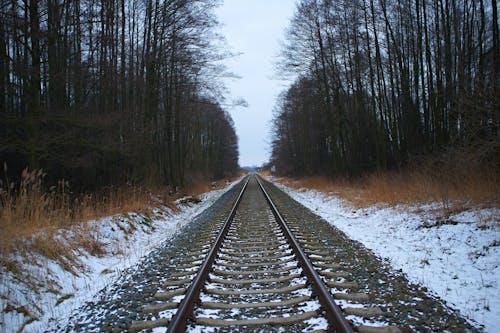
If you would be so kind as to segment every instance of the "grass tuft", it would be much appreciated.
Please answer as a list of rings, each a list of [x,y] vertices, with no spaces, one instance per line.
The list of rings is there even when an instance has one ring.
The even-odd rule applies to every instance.
[[[57,299],[56,304],[57,307],[59,305],[66,300],[70,299],[70,298],[74,297],[74,294],[65,294],[63,295]]]

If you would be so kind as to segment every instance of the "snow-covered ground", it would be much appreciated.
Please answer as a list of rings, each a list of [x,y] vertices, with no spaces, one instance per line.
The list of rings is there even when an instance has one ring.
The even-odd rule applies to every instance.
[[[82,253],[81,258],[84,270],[75,275],[61,268],[58,264],[43,257],[37,258],[39,265],[27,264],[21,269],[41,281],[36,291],[2,267],[0,267],[0,332],[41,332],[53,323],[64,324],[70,313],[95,296],[98,291],[114,281],[128,268],[138,263],[140,259],[171,238],[185,225],[204,210],[212,205],[221,195],[232,187],[231,185],[223,189],[216,190],[200,195],[201,203],[178,205],[179,211],[175,212],[168,209],[154,209],[152,218],[134,213],[112,216],[89,222],[95,236],[107,244],[109,253],[100,257],[92,256],[87,253]],[[35,316],[39,320],[32,320]]]
[[[437,214],[439,204],[412,206],[380,207],[376,206],[360,209],[355,208],[337,197],[312,190],[301,189],[297,190],[275,183],[295,199],[344,232],[351,238],[362,243],[377,255],[388,260],[394,269],[401,269],[411,281],[423,285],[446,302],[449,306],[458,310],[475,325],[483,325],[486,332],[498,332],[500,325],[500,209],[472,209],[455,214],[444,219]]]

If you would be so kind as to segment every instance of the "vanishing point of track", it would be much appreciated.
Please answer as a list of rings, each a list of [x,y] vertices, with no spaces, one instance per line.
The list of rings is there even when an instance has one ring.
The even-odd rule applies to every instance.
[[[334,299],[363,303],[367,294],[349,292],[356,287],[356,282],[346,280],[339,263],[334,262],[326,245],[315,235],[302,226],[303,221],[285,221],[258,176],[248,176],[226,220],[216,223],[199,241],[194,242],[190,253],[185,253],[185,260],[176,266],[176,271],[154,296],[154,301],[144,306],[142,310],[147,313],[164,313],[158,318],[134,322],[129,328],[132,332],[168,326],[168,332],[199,331],[255,331],[318,332],[353,332],[354,329],[361,332],[400,332],[398,328],[391,326],[374,327],[359,325],[355,327],[344,317],[349,314],[363,317],[378,316],[381,312],[379,308],[358,306],[340,309]]]

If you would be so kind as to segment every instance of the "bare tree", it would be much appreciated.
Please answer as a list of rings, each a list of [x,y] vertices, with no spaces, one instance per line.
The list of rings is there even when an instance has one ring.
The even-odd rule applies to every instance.
[[[298,4],[286,36],[278,69],[281,75],[300,74],[299,78],[287,91],[277,105],[273,159],[276,164],[284,166],[293,159],[298,165],[293,172],[300,173],[310,156],[308,152],[318,147],[310,142],[305,149],[296,142],[308,130],[296,128],[305,119],[293,116],[301,112],[299,106],[307,101],[311,103],[310,95],[301,97],[296,89],[307,89],[303,81],[306,77],[319,93],[309,110],[319,110],[314,117],[325,117],[325,123],[316,128],[322,135],[317,141],[327,143],[323,148],[326,159],[321,168],[325,174],[357,174],[369,170],[396,167],[406,163],[411,155],[435,152],[450,145],[499,140],[498,123],[498,71],[498,29],[497,4],[484,1],[456,0],[358,0],[354,1],[302,0]]]
[[[223,57],[224,51],[215,48],[213,29],[217,24],[212,10],[218,3],[214,0],[143,0],[64,0],[31,1],[2,0],[0,4],[0,131],[0,160],[8,163],[12,172],[18,172],[27,166],[34,168],[42,167],[53,178],[63,177],[72,181],[75,187],[86,189],[128,181],[151,182],[180,186],[191,173],[197,172],[197,147],[201,145],[200,136],[210,127],[211,136],[231,138],[228,145],[218,141],[217,153],[208,152],[201,157],[210,159],[210,167],[203,171],[203,177],[211,178],[236,171],[237,151],[234,146],[235,134],[229,116],[211,99],[214,109],[201,108],[199,103],[207,100],[207,92],[218,90],[221,71],[214,63]]]

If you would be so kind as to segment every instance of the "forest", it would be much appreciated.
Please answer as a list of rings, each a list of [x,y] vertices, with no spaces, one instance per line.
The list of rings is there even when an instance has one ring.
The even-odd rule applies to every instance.
[[[355,177],[367,173],[401,168],[426,156],[435,156],[455,149],[472,154],[469,158],[493,165],[500,166],[500,58],[498,8],[497,0],[299,0],[288,28],[277,64],[277,71],[282,77],[294,80],[287,90],[281,94],[274,111],[271,165],[275,166],[278,173],[289,175],[313,175]]]
[[[217,44],[219,40],[214,29],[217,23],[213,10],[219,1],[212,0],[105,0],[25,0],[0,0],[0,162],[12,180],[26,168],[44,171],[51,182],[64,178],[76,191],[92,191],[109,185],[132,184],[183,186],[188,179],[214,179],[232,174],[238,169],[238,144],[233,122],[220,103],[222,90],[220,77],[226,75],[222,60],[227,56]]]

